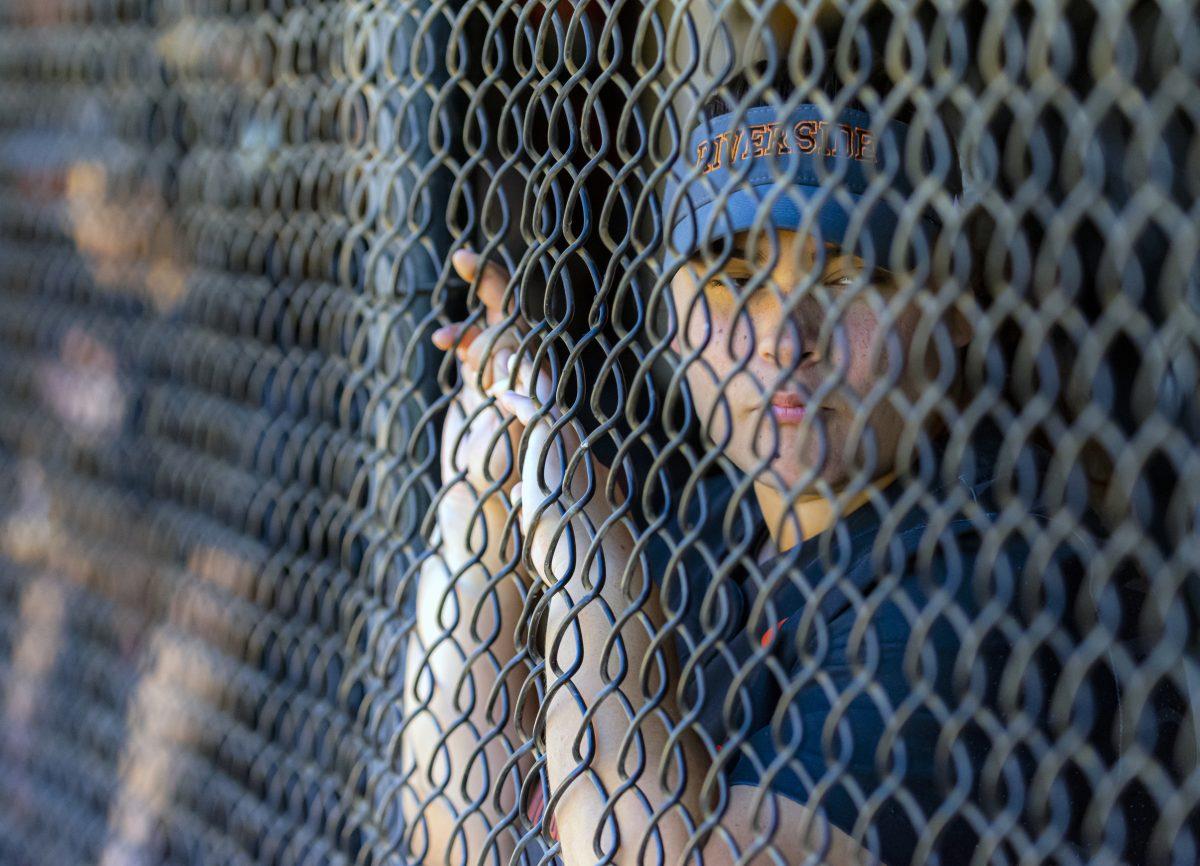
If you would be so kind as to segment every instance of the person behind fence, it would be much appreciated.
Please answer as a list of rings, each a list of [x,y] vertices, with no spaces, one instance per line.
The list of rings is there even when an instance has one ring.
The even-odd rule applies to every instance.
[[[932,282],[930,269],[952,200],[913,205],[907,127],[848,108],[831,124],[817,105],[737,107],[747,88],[741,81],[709,105],[668,195],[673,346],[700,430],[734,473],[717,471],[673,500],[670,530],[649,534],[613,510],[625,494],[597,460],[591,485],[576,455],[583,439],[575,424],[558,425],[551,378],[523,350],[521,317],[505,302],[508,274],[466,249],[452,259],[487,307],[485,326],[455,323],[434,334],[436,344],[459,354],[463,386],[446,416],[435,550],[421,576],[416,645],[409,655],[411,840],[423,862],[505,862],[521,845],[513,817],[528,810],[568,863],[803,863],[945,863],[992,862],[979,838],[1018,832],[1030,757],[1002,736],[1001,679],[1015,640],[1008,606],[1019,606],[1026,559],[1021,520],[1038,520],[1036,454],[1023,447],[1005,455],[1004,480],[1021,479],[1002,508],[997,470],[1003,437],[985,419],[966,416],[962,354],[972,339],[968,279]],[[545,787],[521,785],[531,766],[510,718],[524,674],[510,666],[524,597],[521,574],[541,583],[549,598],[539,646],[546,660]],[[1060,620],[1068,593],[1047,562],[1038,616]],[[947,186],[957,171],[948,149],[925,148],[919,170]],[[1006,823],[978,804],[988,796],[1017,810]],[[1022,663],[1048,676],[1036,646]],[[516,551],[510,517],[521,527],[525,549]]]

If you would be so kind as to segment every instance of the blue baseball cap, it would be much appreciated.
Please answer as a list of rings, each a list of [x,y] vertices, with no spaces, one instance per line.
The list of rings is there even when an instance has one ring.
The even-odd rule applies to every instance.
[[[849,239],[860,254],[884,266],[893,240],[900,230],[904,211],[912,234],[931,240],[940,223],[929,206],[922,206],[918,215],[907,202],[915,185],[904,165],[908,126],[895,120],[876,130],[866,112],[848,109],[832,123],[817,105],[803,104],[781,119],[774,107],[761,106],[708,119],[691,135],[689,148],[674,167],[667,185],[666,215],[675,252],[687,259],[709,241],[750,229],[769,199],[769,223],[777,229],[799,230],[806,225],[819,242],[846,246]],[[944,177],[953,166],[953,152],[944,147],[949,164],[935,172],[934,153],[922,146],[918,179],[934,174]]]

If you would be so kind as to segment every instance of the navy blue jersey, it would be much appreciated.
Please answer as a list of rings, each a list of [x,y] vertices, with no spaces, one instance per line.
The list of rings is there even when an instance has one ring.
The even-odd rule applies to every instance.
[[[749,490],[738,491],[724,478],[694,488],[682,519],[653,557],[651,566],[662,584],[683,670],[686,719],[705,733],[729,784],[762,786],[816,809],[848,834],[865,827],[864,841],[887,864],[968,862],[987,819],[969,805],[982,797],[1020,805],[1035,762],[1019,749],[995,759],[1001,777],[989,779],[986,764],[995,733],[1006,726],[1000,681],[1018,638],[1012,624],[1042,617],[1062,626],[1073,591],[1063,555],[1044,556],[1028,582],[1024,577],[1032,554],[1011,506],[1003,518],[994,487],[998,437],[981,437],[953,461],[959,476],[948,483],[938,479],[936,455],[924,484],[901,478],[882,492],[883,504],[862,506],[813,539],[764,562],[755,562],[765,533]],[[1037,468],[1029,452],[1012,467],[1010,504],[1030,496],[1029,507],[1015,509],[1043,525],[1036,513]],[[1037,651],[1021,663],[1035,685],[1054,675],[1052,654]],[[1014,706],[1045,716],[1044,695],[1026,699],[1018,688]],[[1036,600],[1025,590],[1040,586]]]

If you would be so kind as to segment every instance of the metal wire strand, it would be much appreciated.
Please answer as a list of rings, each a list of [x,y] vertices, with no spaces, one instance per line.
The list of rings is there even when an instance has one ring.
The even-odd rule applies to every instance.
[[[1200,612],[1200,284],[1196,169],[1200,40],[1196,3],[885,3],[539,0],[0,0],[0,503],[0,863],[538,866],[545,864],[1182,864],[1200,862],[1197,617]]]

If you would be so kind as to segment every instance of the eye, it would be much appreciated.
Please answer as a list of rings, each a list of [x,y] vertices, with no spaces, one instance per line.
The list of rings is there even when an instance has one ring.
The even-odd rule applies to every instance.
[[[723,276],[712,279],[706,285],[706,290],[715,293],[727,292],[740,293],[752,278],[748,275],[736,275],[724,274]]]
[[[828,274],[823,281],[828,286],[845,287],[852,286],[858,278],[858,274],[841,271]]]

